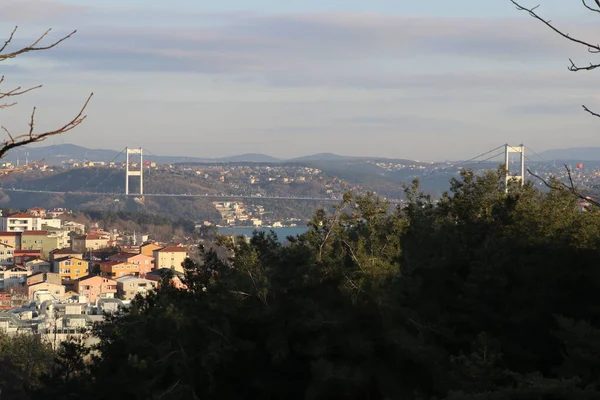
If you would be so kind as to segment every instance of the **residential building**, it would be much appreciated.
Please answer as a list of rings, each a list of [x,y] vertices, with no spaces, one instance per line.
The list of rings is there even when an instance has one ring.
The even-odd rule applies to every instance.
[[[148,294],[152,290],[156,289],[157,285],[157,282],[150,280],[138,277],[132,276],[125,276],[116,279],[117,283],[117,293],[118,297],[124,300],[130,300],[134,299],[137,294],[144,296]]]
[[[29,300],[33,300],[37,292],[45,292],[49,293],[55,297],[63,297],[65,294],[65,287],[62,285],[48,282],[40,282],[32,284],[27,287],[28,295]]]
[[[89,273],[89,262],[80,258],[68,256],[60,259],[55,259],[53,266],[53,272],[58,272],[63,280],[75,280],[88,275]]]
[[[13,251],[14,265],[23,265],[27,262],[36,259],[41,258],[41,250],[25,250],[22,249]]]
[[[71,257],[82,258],[83,256],[83,252],[80,252],[74,251],[69,248],[63,248],[61,249],[57,249],[50,252],[50,257],[49,261],[52,262],[56,259],[67,257]]]
[[[62,222],[64,222],[60,219],[54,218],[43,218],[40,223],[40,229],[47,229],[51,228],[56,229],[62,229]]]
[[[183,273],[184,270],[182,265],[184,261],[188,256],[188,252],[186,247],[174,246],[169,246],[156,250],[154,252],[155,269],[159,269],[166,268]]]
[[[14,213],[4,217],[0,217],[0,230],[10,232],[21,232],[26,231],[39,230],[41,226],[41,218],[27,213]]]
[[[75,237],[72,240],[72,245],[71,247],[73,251],[84,253],[88,251],[93,251],[103,249],[108,247],[109,241],[106,237],[95,235],[88,234]]]
[[[67,247],[70,239],[67,232],[59,231],[51,231],[43,230],[41,231],[23,231],[21,238],[21,249],[26,250],[40,250],[42,257],[47,257],[53,250]]]
[[[75,290],[78,294],[86,296],[88,303],[96,303],[98,299],[112,298],[116,297],[117,291],[117,283],[115,280],[105,277],[88,275],[77,280],[75,284]]]
[[[183,282],[184,274],[170,269],[166,269],[155,270],[142,277],[157,282],[157,287],[159,287],[162,278],[168,273],[172,273],[172,277],[170,278],[169,282],[174,288],[179,289],[185,289],[186,285]]]
[[[27,261],[24,265],[26,269],[32,273],[45,272],[50,272],[52,269],[52,263],[46,260],[37,258],[33,260]]]
[[[47,282],[55,284],[61,284],[61,278],[59,273],[49,272],[37,272],[39,273],[34,273],[28,276],[26,282],[26,286],[30,286],[37,283],[43,282]]]
[[[126,262],[116,261],[109,261],[100,263],[100,270],[102,276],[112,278],[116,278],[131,275],[140,276],[140,270],[145,271],[150,271],[147,266],[139,266],[141,265]],[[142,272],[143,274],[147,272]]]
[[[80,223],[78,223],[71,221],[67,221],[62,223],[62,228],[70,232],[74,232],[81,235],[85,232],[85,225]]]
[[[22,287],[26,285],[27,276],[30,274],[25,268],[17,267],[12,267],[4,270],[0,270],[0,291],[4,291],[10,288],[17,287]]]
[[[1,243],[0,244],[0,266],[6,266],[13,265],[14,263],[14,247],[10,246],[9,244]]]
[[[157,250],[161,249],[163,246],[158,245],[154,243],[146,243],[140,246],[140,254],[142,254],[150,257],[154,257],[154,251]]]
[[[27,210],[27,213],[33,216],[39,217],[42,218],[46,218],[46,210],[42,208],[38,207],[34,207]]]
[[[143,254],[134,254],[122,252],[109,257],[109,261],[116,261],[128,263],[135,264],[139,266],[139,273],[142,274],[149,273],[154,267],[154,258],[147,256]]]
[[[6,244],[10,246],[14,249],[20,249],[21,247],[21,232],[6,232],[2,231],[4,232],[0,232],[0,243]]]

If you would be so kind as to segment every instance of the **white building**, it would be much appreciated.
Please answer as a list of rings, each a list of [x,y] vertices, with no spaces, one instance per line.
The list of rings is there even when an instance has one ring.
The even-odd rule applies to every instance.
[[[42,218],[38,217],[25,213],[14,213],[7,216],[0,218],[0,231],[11,232],[36,231],[41,230],[41,224]]]

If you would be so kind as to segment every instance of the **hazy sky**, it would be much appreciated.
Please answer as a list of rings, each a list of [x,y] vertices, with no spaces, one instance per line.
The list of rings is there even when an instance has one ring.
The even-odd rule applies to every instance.
[[[78,28],[76,36],[51,51],[28,55],[0,64],[8,86],[45,84],[44,88],[20,100],[19,107],[0,113],[0,122],[14,131],[25,130],[31,106],[38,106],[38,128],[52,127],[71,118],[91,90],[96,93],[84,125],[56,140],[96,148],[143,147],[158,155],[221,156],[252,152],[288,157],[324,152],[431,160],[469,158],[506,142],[525,144],[538,152],[549,148],[600,145],[600,121],[582,113],[581,103],[600,109],[595,72],[570,73],[566,68],[569,56],[582,64],[594,60],[594,55],[562,39],[512,6],[509,0],[366,0],[68,0],[1,0],[0,27],[5,38],[13,25],[19,25],[17,46],[52,26],[51,40]],[[569,32],[591,38],[597,37],[597,20],[578,3],[561,0],[535,0],[542,4],[538,11]]]

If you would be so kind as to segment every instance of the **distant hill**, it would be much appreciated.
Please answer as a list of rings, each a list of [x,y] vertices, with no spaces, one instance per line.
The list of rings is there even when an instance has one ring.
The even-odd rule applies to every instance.
[[[68,160],[108,162],[112,161],[121,162],[125,161],[125,156],[118,151],[105,149],[91,149],[71,144],[60,144],[51,146],[35,147],[25,147],[11,153],[6,160],[15,162],[17,157],[23,164],[27,158],[30,161],[44,160],[45,163],[52,165],[58,165]],[[144,159],[162,164],[187,163],[206,163],[249,162],[259,163],[270,162],[277,162],[281,160],[264,154],[256,154],[252,153],[219,158],[208,158],[177,156],[158,156],[147,154],[144,155]]]
[[[542,152],[540,156],[546,160],[569,160],[592,161],[600,161],[600,147],[573,147],[575,148],[559,149],[555,149]]]
[[[289,159],[285,162],[296,162],[329,161],[339,161],[354,160],[365,159],[369,157],[359,157],[347,156],[339,155],[331,153],[320,153],[318,154],[310,155]]]
[[[237,162],[266,163],[274,163],[282,161],[277,158],[268,155],[262,154],[253,153],[245,154],[227,157],[220,158],[216,158],[211,160],[213,162]]]

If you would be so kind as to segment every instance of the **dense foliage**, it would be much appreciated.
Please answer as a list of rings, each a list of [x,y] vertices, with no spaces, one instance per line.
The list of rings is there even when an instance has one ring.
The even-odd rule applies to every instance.
[[[477,176],[465,170],[460,178],[451,182],[451,191],[436,203],[419,191],[418,184],[406,188],[409,206],[390,212],[388,206],[372,196],[354,198],[349,194],[333,213],[316,212],[308,232],[283,246],[272,234],[256,234],[249,242],[225,243],[231,257],[221,260],[214,251],[203,250],[203,263],[185,262],[187,290],[177,290],[166,285],[154,294],[136,300],[130,310],[111,317],[96,329],[100,342],[89,363],[77,351],[68,355],[81,367],[78,374],[66,379],[60,367],[48,378],[53,390],[86,398],[179,399],[487,399],[600,399],[600,274],[597,267],[600,256],[600,212],[579,212],[576,199],[566,191],[541,192],[529,185],[512,187],[505,195],[502,172]],[[51,393],[42,389],[39,397]]]

